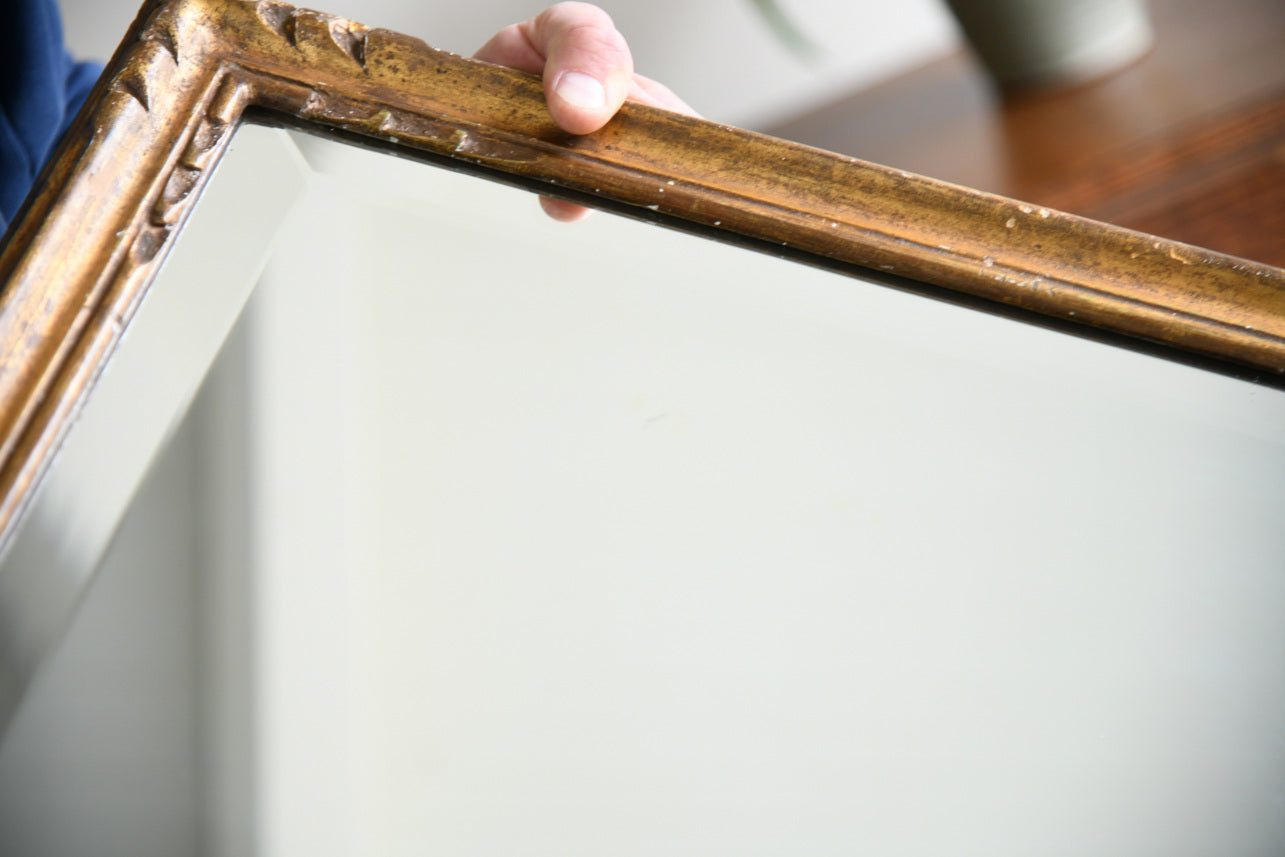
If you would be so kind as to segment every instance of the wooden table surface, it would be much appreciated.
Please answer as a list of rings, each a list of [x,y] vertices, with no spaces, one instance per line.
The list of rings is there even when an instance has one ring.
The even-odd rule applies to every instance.
[[[957,53],[767,131],[773,134],[894,167],[1260,261],[1285,267],[1285,0],[1155,0],[1151,5],[1156,32],[1154,49],[1133,65],[1096,81],[1056,90],[1001,95],[968,53]]]

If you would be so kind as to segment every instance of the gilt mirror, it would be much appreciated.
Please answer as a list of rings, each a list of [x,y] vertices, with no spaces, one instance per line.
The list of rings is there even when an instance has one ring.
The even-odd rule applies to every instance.
[[[69,153],[4,250],[5,392],[4,718],[0,781],[5,827],[84,829],[86,853],[116,852],[135,841],[108,819],[192,819],[209,853],[829,853],[863,846],[905,853],[1276,853],[1282,840],[1285,503],[1282,271],[703,122],[633,107],[594,139],[553,132],[530,79],[435,52],[403,37],[273,3],[154,3]],[[195,566],[162,579],[185,608],[168,616],[94,597],[101,556],[106,567]],[[95,624],[133,622],[138,649],[172,648],[169,669],[127,678],[90,658]],[[530,189],[596,202],[609,210],[571,228],[542,218]],[[134,736],[96,768],[84,734]],[[41,822],[71,807],[102,809],[99,826]],[[138,697],[169,693],[183,701],[161,721]]]

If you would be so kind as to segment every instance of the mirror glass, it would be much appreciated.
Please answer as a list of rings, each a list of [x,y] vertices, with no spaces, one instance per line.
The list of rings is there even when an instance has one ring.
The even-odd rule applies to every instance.
[[[545,219],[531,194],[421,164],[274,129],[245,128],[196,216],[222,205],[248,220],[261,203],[214,198],[226,176],[278,182],[290,216],[252,231],[274,247],[254,294],[190,412],[139,491],[65,637],[47,645],[0,748],[0,825],[33,853],[586,854],[830,854],[856,846],[902,854],[1275,854],[1285,840],[1285,421],[1285,393],[604,213],[572,226]],[[205,224],[194,221],[147,301],[180,287],[231,288],[219,262],[259,252],[218,232],[194,269],[176,264]],[[83,577],[49,598],[73,604]]]

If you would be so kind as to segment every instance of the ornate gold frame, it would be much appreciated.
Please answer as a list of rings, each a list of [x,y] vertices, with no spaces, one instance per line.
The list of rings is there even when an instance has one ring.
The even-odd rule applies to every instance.
[[[353,134],[402,150],[455,159],[575,197],[594,199],[754,242],[775,244],[817,261],[890,273],[946,294],[1176,349],[1176,353],[1223,361],[1278,384],[1285,375],[1285,270],[1264,266],[697,119],[630,104],[603,131],[588,137],[568,137],[551,122],[536,78],[431,49],[416,39],[269,0],[149,0],[7,237],[0,264],[0,550],[8,542],[17,520],[153,278],[207,176],[249,109],[279,121]]]

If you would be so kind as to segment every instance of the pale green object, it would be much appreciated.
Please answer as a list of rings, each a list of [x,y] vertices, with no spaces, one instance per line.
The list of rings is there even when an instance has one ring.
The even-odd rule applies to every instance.
[[[805,34],[782,9],[775,0],[749,0],[761,15],[768,26],[787,48],[800,57],[806,59],[812,59],[822,52],[818,44]]]
[[[995,80],[1007,88],[1079,82],[1112,72],[1139,58],[1151,47],[1153,36],[1145,0],[946,0],[972,46]]]

